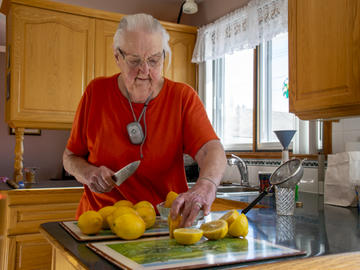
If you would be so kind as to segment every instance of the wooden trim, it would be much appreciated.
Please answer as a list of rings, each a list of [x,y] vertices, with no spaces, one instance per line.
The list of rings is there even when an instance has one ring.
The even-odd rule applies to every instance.
[[[255,75],[257,76],[253,76],[253,138],[252,151],[256,153],[257,147],[257,142],[259,138],[258,129],[258,125],[257,125],[259,121],[258,117],[259,115],[259,105],[258,107],[259,101],[258,91],[259,81],[259,76]],[[253,69],[254,75],[259,73],[259,67],[258,46],[254,49]]]
[[[323,124],[323,152],[326,157],[328,154],[332,154],[332,121],[324,121]]]
[[[265,152],[267,151],[259,152],[251,152],[232,151],[228,151],[225,156],[230,157],[232,153],[242,158],[253,159],[280,159],[283,157],[282,156],[281,152]],[[309,155],[299,154],[294,154],[290,152],[289,155],[290,158],[298,158],[302,159],[306,158],[308,160],[316,160],[318,159],[318,155],[314,154]]]

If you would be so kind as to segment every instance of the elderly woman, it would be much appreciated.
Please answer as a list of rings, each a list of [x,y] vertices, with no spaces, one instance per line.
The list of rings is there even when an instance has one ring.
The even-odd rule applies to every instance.
[[[105,206],[114,204],[118,200],[125,199],[135,203],[142,200],[150,201],[154,205],[164,201],[169,190],[180,194],[174,202],[171,211],[172,219],[179,214],[183,216],[181,226],[190,226],[201,208],[208,215],[225,167],[226,161],[224,150],[209,121],[203,106],[195,91],[186,84],[170,81],[162,76],[164,56],[171,53],[168,43],[169,35],[157,20],[147,14],[137,14],[124,17],[120,22],[114,37],[113,49],[116,62],[121,72],[113,76],[94,79],[87,87],[78,107],[69,140],[63,156],[64,168],[84,185],[84,192],[77,211],[77,217],[86,210],[96,211]],[[187,153],[196,160],[200,168],[200,175],[194,187],[188,190],[184,168],[183,153]],[[140,167],[121,185],[117,187],[111,177],[117,170],[136,160],[141,160]],[[143,136],[133,138],[126,127],[133,127],[143,129]]]

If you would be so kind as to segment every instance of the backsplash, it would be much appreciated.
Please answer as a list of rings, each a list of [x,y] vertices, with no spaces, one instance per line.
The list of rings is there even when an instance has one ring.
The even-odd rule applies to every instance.
[[[318,181],[318,161],[304,161],[303,164],[304,170],[304,174],[299,184],[299,190],[301,191],[313,193],[323,193],[323,187],[322,182],[319,186]],[[281,160],[267,159],[244,159],[244,160],[248,167],[249,175],[249,182],[251,186],[259,186],[258,176],[258,172],[268,172],[272,173],[281,163]],[[236,166],[230,166],[228,164],[223,178],[221,182],[224,183],[240,183],[240,179],[241,179],[239,171]]]

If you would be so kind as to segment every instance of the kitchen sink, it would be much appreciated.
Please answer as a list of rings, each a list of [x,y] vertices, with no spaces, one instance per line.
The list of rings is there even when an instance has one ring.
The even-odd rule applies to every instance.
[[[242,186],[238,184],[221,184],[217,189],[217,195],[223,197],[237,195],[258,195],[259,193],[259,189],[258,187],[254,187]],[[196,183],[188,183],[189,188],[190,188]]]
[[[259,189],[254,187],[240,186],[236,185],[232,186],[222,186],[220,185],[217,190],[217,192],[236,192],[251,192],[258,191]]]

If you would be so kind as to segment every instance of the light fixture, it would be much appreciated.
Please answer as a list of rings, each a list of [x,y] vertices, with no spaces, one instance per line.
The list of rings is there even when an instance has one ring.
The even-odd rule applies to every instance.
[[[177,21],[178,24],[180,22],[181,16],[183,12],[187,14],[193,14],[197,12],[198,11],[198,7],[195,1],[196,0],[187,0],[183,2],[180,9]]]
[[[198,11],[198,7],[194,0],[186,0],[183,6],[183,12],[186,14],[193,14],[197,12]]]

